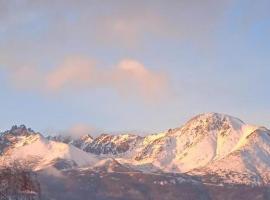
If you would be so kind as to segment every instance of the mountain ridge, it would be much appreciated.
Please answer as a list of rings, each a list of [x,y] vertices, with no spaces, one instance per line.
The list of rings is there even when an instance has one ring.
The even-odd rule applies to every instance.
[[[24,126],[15,126],[9,131],[2,133],[0,137],[0,149],[2,149],[2,157],[22,158],[26,159],[30,156],[39,156],[44,158],[40,165],[36,168],[41,169],[50,166],[60,166],[65,168],[92,167],[99,163],[104,163],[105,167],[117,166],[114,169],[127,169],[149,173],[184,173],[206,177],[214,174],[225,182],[231,183],[263,185],[262,184],[269,184],[270,176],[266,169],[270,169],[270,131],[266,128],[246,124],[241,120],[230,115],[215,113],[205,113],[194,117],[182,126],[159,133],[145,136],[144,137],[133,134],[125,134],[115,135],[103,134],[95,138],[88,134],[75,140],[71,138],[63,136],[51,136],[45,137]],[[33,148],[42,150],[33,152],[28,149]],[[231,177],[226,180],[226,176],[232,174],[238,174]],[[99,164],[98,166],[103,169]]]

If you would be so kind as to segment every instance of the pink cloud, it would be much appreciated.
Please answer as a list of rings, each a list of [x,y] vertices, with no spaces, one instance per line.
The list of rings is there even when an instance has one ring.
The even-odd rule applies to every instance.
[[[46,82],[46,88],[51,91],[58,91],[65,88],[66,87],[81,87],[88,86],[90,82],[92,82],[96,77],[96,71],[95,62],[91,60],[88,60],[76,58],[66,60],[61,66],[55,68],[50,72],[47,75],[45,80]]]
[[[139,62],[134,60],[126,59],[127,60],[123,60],[118,64],[117,68],[116,73],[118,77],[118,83],[121,88],[125,90],[128,90],[132,88],[134,90],[138,93],[146,98],[152,98],[157,97],[164,93],[165,89],[166,90],[168,85],[167,78],[163,73],[159,72],[152,71],[146,68],[143,64]],[[124,83],[128,84],[128,87],[122,84]]]
[[[130,59],[123,59],[117,64],[111,67],[98,67],[95,61],[88,59],[76,57],[78,58],[68,58],[60,65],[55,67],[51,70],[46,72],[40,71],[36,68],[16,68],[12,73],[10,80],[18,85],[25,86],[20,88],[36,89],[50,93],[59,93],[64,90],[67,91],[80,89],[103,88],[109,88],[115,90],[117,93],[126,97],[139,97],[145,100],[162,97],[161,96],[168,91],[168,78],[164,73],[153,70],[151,70],[138,61]]]

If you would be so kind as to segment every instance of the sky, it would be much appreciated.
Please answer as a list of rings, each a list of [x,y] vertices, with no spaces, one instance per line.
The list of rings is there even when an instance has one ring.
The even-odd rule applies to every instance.
[[[0,130],[6,130],[15,124],[24,124],[45,134],[64,132],[73,134],[109,132],[136,132],[142,134],[153,133],[180,126],[193,116],[200,113],[211,112],[225,113],[239,118],[248,123],[270,127],[270,12],[270,1],[266,0],[165,0],[146,1],[116,0],[112,1],[98,0],[60,0],[56,1],[42,0],[0,0]]]

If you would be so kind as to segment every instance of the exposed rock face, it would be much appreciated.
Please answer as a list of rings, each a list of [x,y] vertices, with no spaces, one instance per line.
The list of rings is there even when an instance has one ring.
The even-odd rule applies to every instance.
[[[9,131],[2,133],[0,137],[1,158],[23,159],[29,162],[34,158],[38,158],[34,169],[39,171],[45,193],[49,199],[86,199],[90,197],[98,200],[113,199],[117,200],[132,199],[167,199],[171,200],[178,199],[221,199],[270,199],[270,132],[267,128],[249,125],[234,117],[215,113],[207,113],[195,117],[181,127],[143,137],[131,134],[125,134],[115,135],[103,134],[95,138],[88,135],[75,139],[70,137],[57,136],[45,138],[41,135],[24,126],[14,127]]]
[[[16,126],[16,125],[11,128],[11,129],[6,131],[2,133],[0,133],[0,154],[2,154],[10,147],[11,147],[17,143],[24,138],[34,135],[39,135],[39,133],[34,132],[32,129],[28,128],[27,129],[25,125]]]
[[[171,129],[167,132],[162,133],[145,137],[143,144],[134,155],[138,165],[143,164],[151,163],[158,168],[164,171],[171,172],[188,172],[195,169],[203,167],[207,165],[215,160],[219,160],[227,157],[231,152],[239,150],[241,148],[241,144],[246,142],[245,137],[260,127],[258,127],[247,125],[239,119],[226,115],[214,113],[209,113],[207,114],[199,115],[187,122],[184,126],[175,129]]]
[[[125,153],[135,147],[137,143],[141,140],[141,137],[139,136],[127,134],[123,135],[113,135],[103,134],[98,137],[94,139],[92,143],[86,146],[84,149],[87,152],[93,153],[98,155],[103,154],[119,155],[120,154]]]
[[[48,136],[47,139],[58,142],[62,142],[68,144],[70,144],[78,148],[83,149],[87,146],[91,144],[93,142],[93,138],[92,136],[88,134],[89,135],[85,135],[78,138],[75,138],[71,136],[62,135],[52,136]]]
[[[125,153],[135,147],[138,142],[142,140],[142,137],[130,134],[115,135],[103,134],[94,139],[89,135],[86,135],[81,137],[77,139],[73,139],[72,137],[68,136],[49,136],[48,139],[51,140],[73,145],[87,152],[99,155],[103,154],[104,155],[108,155],[117,156],[117,155]]]
[[[267,169],[270,167],[270,131],[265,128],[247,125],[242,121],[234,117],[227,115],[215,113],[208,113],[196,116],[190,120],[180,128],[171,129],[162,133],[150,135],[143,137],[128,134],[124,135],[113,135],[103,134],[87,143],[80,140],[78,147],[87,152],[99,155],[104,155],[112,157],[130,167],[147,172],[155,172],[198,173],[211,176],[214,174],[221,179],[228,176],[232,182],[255,184],[263,184],[270,179],[270,174]],[[74,141],[68,142],[69,143],[75,145]]]
[[[80,166],[90,165],[99,161],[99,159],[94,155],[88,153],[71,145],[60,142],[49,140],[40,134],[35,132],[32,130],[27,128],[23,125],[19,126],[20,127],[14,126],[11,129],[0,134],[0,146],[1,150],[0,162],[0,166],[5,165],[11,161],[23,161],[27,163],[30,168],[34,170],[43,169],[49,167],[53,167],[60,170],[61,169],[72,168]]]

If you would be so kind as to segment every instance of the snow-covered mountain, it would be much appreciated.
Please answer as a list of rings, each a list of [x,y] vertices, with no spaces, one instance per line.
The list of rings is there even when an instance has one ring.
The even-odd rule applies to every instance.
[[[10,131],[6,131],[3,133],[1,133],[0,140],[0,148],[2,151],[1,162],[12,162],[16,160],[24,161],[35,170],[41,169],[52,166],[58,168],[85,166],[92,165],[100,161],[95,155],[93,155],[85,152],[71,145],[59,142],[51,141],[47,139],[39,133],[36,133],[30,129],[27,129],[24,125],[18,126],[20,127],[14,126]]]
[[[209,174],[217,174],[222,180],[222,177],[230,176],[229,182],[260,184],[268,182],[269,178],[268,169],[270,169],[270,131],[265,128],[246,124],[242,121],[234,117],[227,115],[215,113],[208,113],[196,116],[180,128],[171,129],[162,133],[141,137],[133,135],[121,135],[113,136],[104,134],[94,139],[86,148],[81,148],[85,151],[100,155],[100,154],[115,158],[119,162],[127,166],[132,167],[138,170],[149,171],[200,174],[206,175]]]
[[[58,169],[83,167],[86,169],[93,169],[107,171],[117,170],[126,171],[142,171],[146,173],[154,172],[163,173],[184,173],[201,177],[206,181],[210,180],[218,182],[244,184],[267,185],[270,183],[270,138],[270,131],[263,127],[249,125],[234,117],[227,115],[215,113],[206,113],[195,117],[179,128],[171,129],[164,132],[143,137],[132,134],[125,134],[115,135],[103,134],[95,138],[88,135],[75,139],[67,136],[44,137],[40,134],[28,129],[24,126],[14,127],[9,131],[2,133],[0,137],[0,147],[2,158],[33,160],[37,162],[33,165],[37,169],[42,169],[52,165]]]
[[[33,135],[39,135],[39,133],[35,133],[34,131],[29,128],[27,130],[26,126],[22,125],[20,126],[14,126],[9,130],[2,133],[0,133],[0,154],[2,154],[10,147],[14,145],[18,142],[27,137]]]
[[[52,136],[48,136],[47,139],[53,141],[60,142],[73,145],[74,146],[83,150],[93,142],[93,137],[91,135],[87,134],[88,135],[84,135],[77,138],[73,136],[74,137],[67,135],[62,135]]]
[[[122,155],[127,152],[132,150],[143,138],[139,136],[132,134],[108,135],[110,134],[101,134],[101,135],[95,138],[89,135],[85,135],[78,138],[74,138],[70,136],[66,136],[60,135],[56,136],[52,136],[46,137],[50,140],[61,142],[68,144],[71,144],[83,150],[84,151],[98,155],[102,155],[117,156]]]
[[[239,119],[226,115],[214,113],[209,113],[194,117],[183,126],[179,128],[167,130],[167,132],[148,137],[145,137],[142,147],[134,156],[134,160],[141,164],[151,163],[155,166],[165,171],[174,172],[187,172],[197,168],[203,167],[215,160],[221,159],[229,155],[230,153],[239,149],[247,136],[251,134],[255,130],[259,127],[247,125]],[[155,138],[151,140],[152,137]]]
[[[186,173],[204,175],[215,174],[225,181],[226,177],[230,177],[226,182],[235,183],[266,184],[270,182],[270,173],[268,172],[270,168],[270,131],[263,127],[248,125],[234,117],[226,115],[214,113],[209,113],[196,116],[183,126],[179,128],[168,130],[167,132],[145,137],[144,141],[136,148],[136,152],[132,153],[130,158],[123,161],[139,168],[149,170],[149,168],[143,168],[149,165],[151,170],[160,170],[164,172]]]
[[[262,127],[252,131],[245,132],[246,134],[240,140],[234,150],[224,157],[214,160],[210,163],[203,167],[195,170],[191,173],[202,176],[210,173],[215,175],[219,177],[220,181],[227,183],[237,183],[259,185],[269,185],[270,181],[270,131]]]

